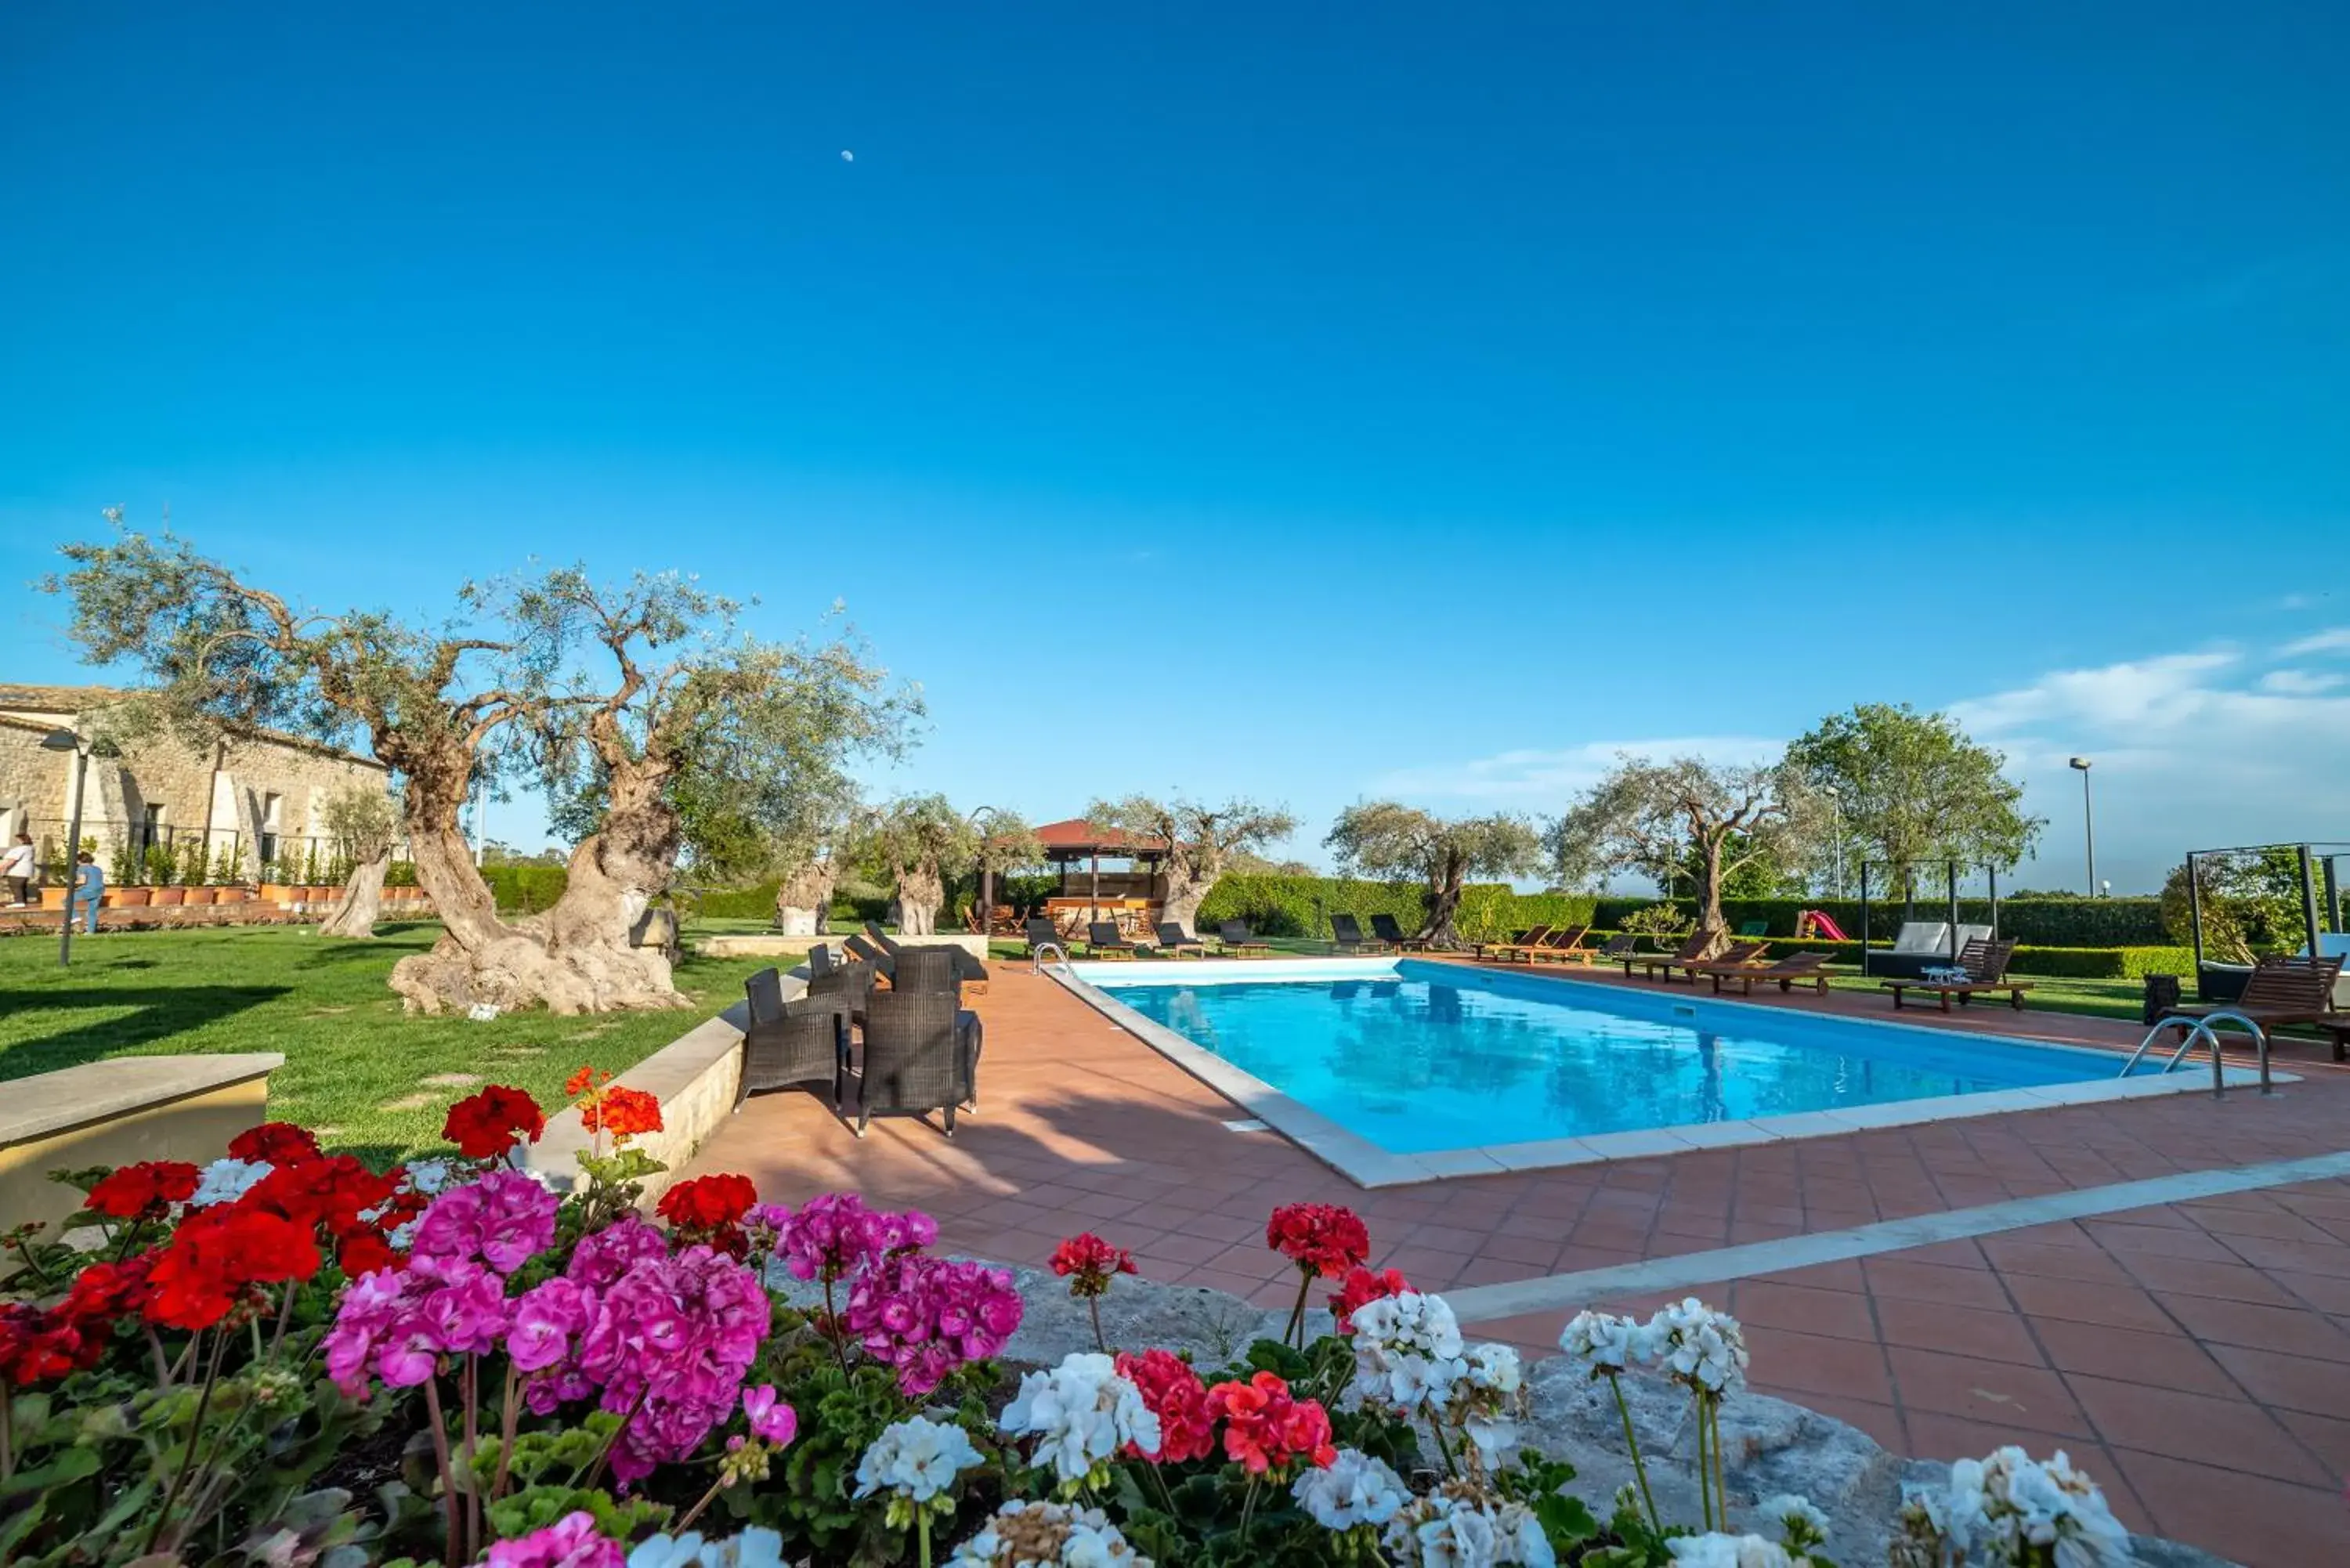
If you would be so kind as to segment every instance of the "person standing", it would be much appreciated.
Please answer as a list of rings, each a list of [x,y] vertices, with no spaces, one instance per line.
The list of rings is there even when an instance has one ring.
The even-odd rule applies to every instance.
[[[94,936],[99,930],[99,912],[105,884],[104,870],[98,866],[92,852],[83,851],[78,856],[71,898],[74,908],[68,913],[68,919],[86,909],[87,931]]]
[[[5,884],[10,907],[23,908],[28,901],[28,890],[36,875],[36,857],[34,842],[29,834],[20,832],[13,844],[4,852],[0,852],[0,884]]]

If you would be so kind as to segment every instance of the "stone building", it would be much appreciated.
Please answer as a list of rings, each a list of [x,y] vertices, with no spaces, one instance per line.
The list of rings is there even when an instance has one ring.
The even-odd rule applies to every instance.
[[[260,880],[268,867],[286,868],[280,880],[304,880],[303,867],[315,863],[322,870],[334,851],[325,818],[330,798],[353,784],[387,790],[389,770],[372,759],[287,734],[194,746],[165,732],[101,748],[89,760],[81,809],[83,835],[115,883],[153,880],[168,855],[172,879],[187,881],[191,866],[201,865],[210,880]],[[108,734],[106,712],[130,694],[112,688],[0,684],[0,836],[31,833],[47,867],[63,860],[74,804],[76,769],[73,753],[42,749],[41,738],[64,726],[92,737]]]

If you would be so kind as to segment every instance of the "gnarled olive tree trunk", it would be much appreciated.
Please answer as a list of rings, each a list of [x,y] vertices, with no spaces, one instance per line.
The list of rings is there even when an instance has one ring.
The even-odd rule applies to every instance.
[[[370,940],[380,914],[381,898],[390,857],[389,848],[353,866],[338,902],[318,929],[322,936]]]
[[[402,959],[394,968],[390,981],[411,1012],[463,1011],[484,1003],[506,1011],[542,1003],[556,1014],[690,1006],[691,1002],[675,990],[668,960],[659,949],[633,947],[629,936],[652,897],[665,886],[676,849],[678,820],[660,794],[660,780],[634,768],[614,770],[606,826],[579,843],[570,860],[567,889],[553,909],[510,924],[501,920],[457,823],[471,764],[452,767],[446,758],[429,779],[407,765],[410,838],[419,879],[443,918],[444,934],[429,952]]]
[[[911,936],[935,935],[937,913],[945,898],[945,886],[941,867],[933,862],[915,867],[899,868],[895,878],[900,934]]]
[[[813,863],[784,877],[779,884],[775,901],[777,928],[785,935],[821,935],[827,919],[837,874],[829,860]]]
[[[1187,930],[1196,932],[1196,912],[1216,880],[1216,873],[1180,857],[1170,857],[1163,866],[1166,887],[1160,919],[1181,926]]]

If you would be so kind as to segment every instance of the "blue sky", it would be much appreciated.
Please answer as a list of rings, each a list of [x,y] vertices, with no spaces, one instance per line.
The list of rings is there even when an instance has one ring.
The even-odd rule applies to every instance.
[[[1201,6],[1159,16],[1094,6],[253,6],[99,10],[38,0],[0,15],[0,583],[26,583],[114,503],[318,602],[434,607],[455,581],[541,558],[690,570],[762,599],[761,625],[787,635],[840,597],[886,663],[926,687],[933,723],[912,762],[875,782],[1058,817],[1097,793],[1169,788],[1285,801],[1318,833],[1347,801],[1395,790],[1439,809],[1554,809],[1616,749],[1758,752],[1857,700],[1951,705],[2009,753],[2052,825],[2035,883],[2080,878],[2075,750],[2098,756],[2100,874],[2145,887],[2189,844],[2350,831],[2350,604],[2340,552],[2350,500],[2350,126],[2338,99],[2350,11],[2326,5],[1918,7]],[[77,679],[55,607],[26,592],[0,627],[0,679]],[[516,802],[493,830],[529,837],[532,808]]]

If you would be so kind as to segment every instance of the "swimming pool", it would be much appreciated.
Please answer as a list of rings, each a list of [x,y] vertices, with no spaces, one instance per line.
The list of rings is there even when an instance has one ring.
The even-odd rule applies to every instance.
[[[2052,1105],[2209,1085],[2208,1075],[2156,1077],[2151,1062],[2126,1083],[2112,1054],[2009,1038],[1719,1001],[1681,989],[1634,989],[1409,960],[1076,966],[1105,1011],[1285,1132],[1343,1133],[1336,1144],[1357,1155],[1416,1158],[1425,1178],[1429,1157],[1477,1149],[1491,1159],[1446,1162],[1465,1169],[1522,1168]]]

